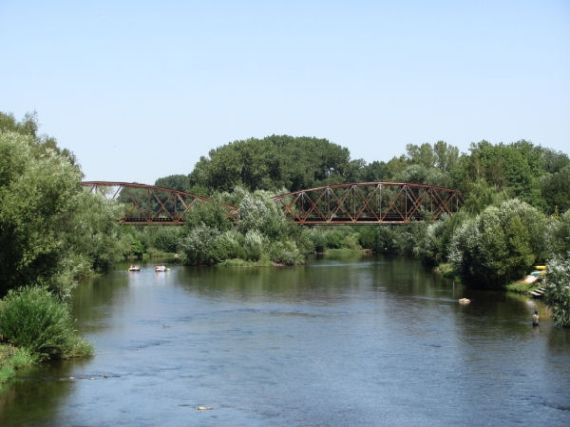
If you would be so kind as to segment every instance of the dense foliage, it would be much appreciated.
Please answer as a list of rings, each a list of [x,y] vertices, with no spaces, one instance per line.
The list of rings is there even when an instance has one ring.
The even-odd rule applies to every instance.
[[[336,182],[373,181],[381,180],[426,183],[460,189],[464,193],[466,208],[473,213],[478,213],[491,204],[513,198],[518,198],[547,213],[564,212],[570,207],[570,160],[566,154],[538,146],[523,140],[508,144],[492,144],[486,141],[472,144],[468,153],[462,155],[457,148],[442,141],[433,144],[407,145],[405,154],[387,161],[374,161],[368,163],[361,159],[351,159],[348,150],[324,139],[272,135],[266,138],[235,141],[211,151],[208,157],[202,157],[188,176],[174,175],[158,179],[157,185],[206,194],[233,190],[237,185],[252,191],[262,189],[276,191],[286,190],[291,191]]]
[[[461,275],[468,283],[473,283],[483,286],[501,286],[509,281],[523,277],[537,260],[544,261],[546,220],[543,214],[526,203],[514,199],[503,203],[497,207],[491,206],[475,217],[464,222],[452,237],[450,258]]]
[[[549,254],[556,256],[564,256],[570,252],[570,211],[566,211],[560,218],[555,217],[550,221],[548,237],[549,235],[548,244]]]
[[[120,253],[119,227],[116,222],[117,208],[103,200],[85,192],[80,185],[81,175],[79,169],[70,160],[69,156],[39,142],[32,136],[9,131],[0,131],[0,278],[0,295],[12,288],[34,284],[43,284],[62,295],[67,293],[77,277],[93,269],[101,269],[109,266]]]
[[[314,250],[313,246],[308,243],[307,231],[289,223],[282,212],[271,199],[272,194],[265,191],[250,192],[238,187],[233,194],[217,194],[209,201],[201,204],[187,216],[185,237],[181,239],[180,246],[188,264],[216,264],[227,260],[240,259],[265,264],[272,262],[287,265],[291,265],[304,262],[305,255]]]
[[[18,366],[37,360],[87,355],[91,352],[90,346],[77,336],[68,307],[63,301],[81,276],[93,271],[107,268],[124,253],[121,248],[122,236],[117,221],[119,207],[86,192],[80,185],[82,175],[73,155],[69,151],[60,149],[53,138],[38,135],[35,116],[29,115],[19,122],[12,116],[0,112],[0,297],[6,295],[0,303],[0,338],[11,345],[0,345],[3,354],[11,354],[1,363],[0,372],[3,379],[8,378]]]
[[[558,326],[570,326],[570,251],[564,256],[556,256],[549,261],[548,271],[546,285],[545,300],[551,306],[553,319]]]
[[[237,185],[249,190],[264,189],[274,190],[284,188],[292,190],[309,187],[325,182],[341,182],[350,177],[351,162],[348,150],[324,139],[272,135],[263,139],[251,139],[234,142],[210,151],[209,157],[202,157],[189,176],[190,186],[194,191],[232,191]]]

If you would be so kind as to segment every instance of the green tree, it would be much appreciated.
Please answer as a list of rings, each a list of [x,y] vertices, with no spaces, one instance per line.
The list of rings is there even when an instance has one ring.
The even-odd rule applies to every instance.
[[[549,226],[548,241],[549,251],[552,256],[562,256],[570,252],[570,211],[566,211],[560,218],[552,217]]]
[[[40,145],[32,136],[3,130],[0,134],[0,278],[0,294],[4,294],[8,289],[37,283],[44,284],[61,294],[67,294],[76,277],[93,267],[100,268],[108,264],[104,257],[113,252],[118,241],[112,233],[115,219],[112,209],[93,196],[86,193],[80,185],[81,175],[79,170],[64,153]]]
[[[64,263],[69,248],[65,248],[65,238],[78,210],[77,196],[81,191],[79,184],[80,177],[76,169],[56,152],[48,152],[44,155],[38,155],[32,137],[4,131],[0,135],[0,272],[2,293],[17,286],[31,284],[38,280],[47,283],[59,272]]]
[[[189,177],[191,188],[205,188],[211,191],[232,191],[237,186],[242,186],[251,191],[258,189],[273,190],[285,188],[292,190],[306,188],[325,182],[341,182],[346,177],[355,174],[360,165],[356,163],[351,164],[348,150],[324,139],[273,135],[262,139],[251,138],[247,140],[235,141],[210,151],[209,156],[200,159]]]
[[[160,178],[155,181],[155,185],[161,187],[172,189],[180,191],[188,192],[190,187],[190,182],[188,176],[179,174],[175,175],[172,175]]]
[[[428,266],[435,266],[448,261],[451,241],[455,231],[465,220],[466,216],[463,212],[450,216],[446,216],[439,221],[428,225],[425,235],[420,241],[417,247],[416,255],[420,257],[423,263]]]
[[[480,214],[486,207],[493,205],[497,205],[509,199],[508,194],[504,191],[499,191],[487,184],[486,180],[479,180],[467,185],[467,189],[463,205],[462,210],[470,214]]]
[[[493,206],[489,207],[476,217],[467,221],[454,233],[451,244],[450,258],[456,269],[465,281],[472,285],[484,287],[499,287],[505,285],[512,280],[518,279],[528,272],[534,263],[544,259],[545,253],[545,242],[546,220],[543,214],[526,203],[514,199],[503,203],[497,207]]]
[[[510,197],[515,197],[543,210],[545,203],[540,191],[540,177],[543,172],[541,168],[541,148],[537,147],[526,141],[521,141],[511,144],[498,144],[494,145],[484,140],[471,146],[469,159],[464,166],[466,170],[463,176],[465,187],[469,182],[484,181],[497,191],[506,190]]]
[[[225,203],[225,198],[221,194],[217,194],[208,200],[195,203],[190,210],[186,213],[185,226],[188,229],[192,229],[200,225],[204,225],[211,228],[221,231],[229,230],[232,226],[231,210],[232,210],[231,206]]]
[[[190,230],[189,234],[181,240],[180,245],[186,256],[186,263],[190,265],[212,265],[218,263],[221,259],[216,251],[216,239],[221,233],[217,230],[204,225],[198,225]]]
[[[555,173],[544,176],[541,182],[541,187],[542,193],[547,204],[549,213],[552,213],[556,210],[563,212],[570,210],[570,165],[568,165]]]
[[[570,251],[563,257],[557,256],[550,260],[548,264],[548,271],[546,281],[545,301],[551,307],[553,319],[556,324],[560,326],[570,327]]]
[[[38,128],[39,130],[37,115],[36,113],[27,113],[21,121],[17,121],[13,115],[0,112],[0,132],[13,132],[30,137],[35,141],[34,149],[38,151],[43,152],[50,150],[67,157],[68,160],[79,169],[77,165],[75,156],[68,149],[62,149],[58,147],[56,139],[52,137],[38,134]]]
[[[272,194],[265,191],[257,191],[254,193],[245,193],[239,205],[239,229],[245,233],[250,230],[256,230],[260,232],[271,239],[276,239],[283,235],[286,230],[286,219],[283,212],[271,198]]]

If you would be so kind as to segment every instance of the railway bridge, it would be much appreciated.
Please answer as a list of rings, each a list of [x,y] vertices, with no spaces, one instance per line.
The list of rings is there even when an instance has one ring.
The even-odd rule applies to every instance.
[[[460,191],[432,185],[400,182],[356,182],[358,183],[333,184],[277,195],[272,198],[282,209],[286,216],[301,225],[349,225],[406,224],[416,221],[435,220],[458,211],[461,205],[462,199]],[[126,204],[125,213],[120,223],[135,225],[182,225],[186,213],[200,203],[208,201],[207,197],[179,190],[156,186],[136,183],[101,181],[85,181],[80,184],[95,193],[101,193],[109,198]],[[236,207],[227,206],[229,213],[237,213]]]

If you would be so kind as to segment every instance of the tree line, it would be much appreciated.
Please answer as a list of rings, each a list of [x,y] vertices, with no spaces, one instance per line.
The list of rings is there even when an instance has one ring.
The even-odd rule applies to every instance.
[[[365,181],[394,181],[424,183],[459,189],[466,196],[470,211],[475,212],[489,204],[494,194],[501,193],[507,198],[518,198],[548,214],[565,212],[570,206],[570,160],[567,154],[539,146],[524,140],[508,143],[493,144],[487,141],[472,143],[467,153],[461,153],[459,149],[443,141],[407,145],[406,153],[386,161],[373,161],[369,163],[361,159],[351,159],[349,150],[325,139],[274,135],[261,139],[251,139],[235,141],[210,151],[209,155],[200,159],[188,175],[172,175],[157,179],[156,185],[207,195],[217,192],[232,191],[237,186],[249,191],[264,190],[273,191],[294,191],[328,184]]]

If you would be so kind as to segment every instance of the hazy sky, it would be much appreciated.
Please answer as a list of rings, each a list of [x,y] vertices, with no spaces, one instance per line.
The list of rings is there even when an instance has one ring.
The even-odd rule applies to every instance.
[[[472,141],[509,142],[522,139],[570,153],[570,1],[404,1],[164,1],[34,1],[0,0],[0,111],[12,112],[20,119],[25,112],[37,110],[42,132],[54,136],[77,155],[87,179],[121,180],[151,183],[160,176],[191,171],[196,161],[210,149],[233,140],[277,134],[318,136],[348,147],[354,159],[385,160],[404,152],[407,143],[433,142],[442,139],[466,151]]]

